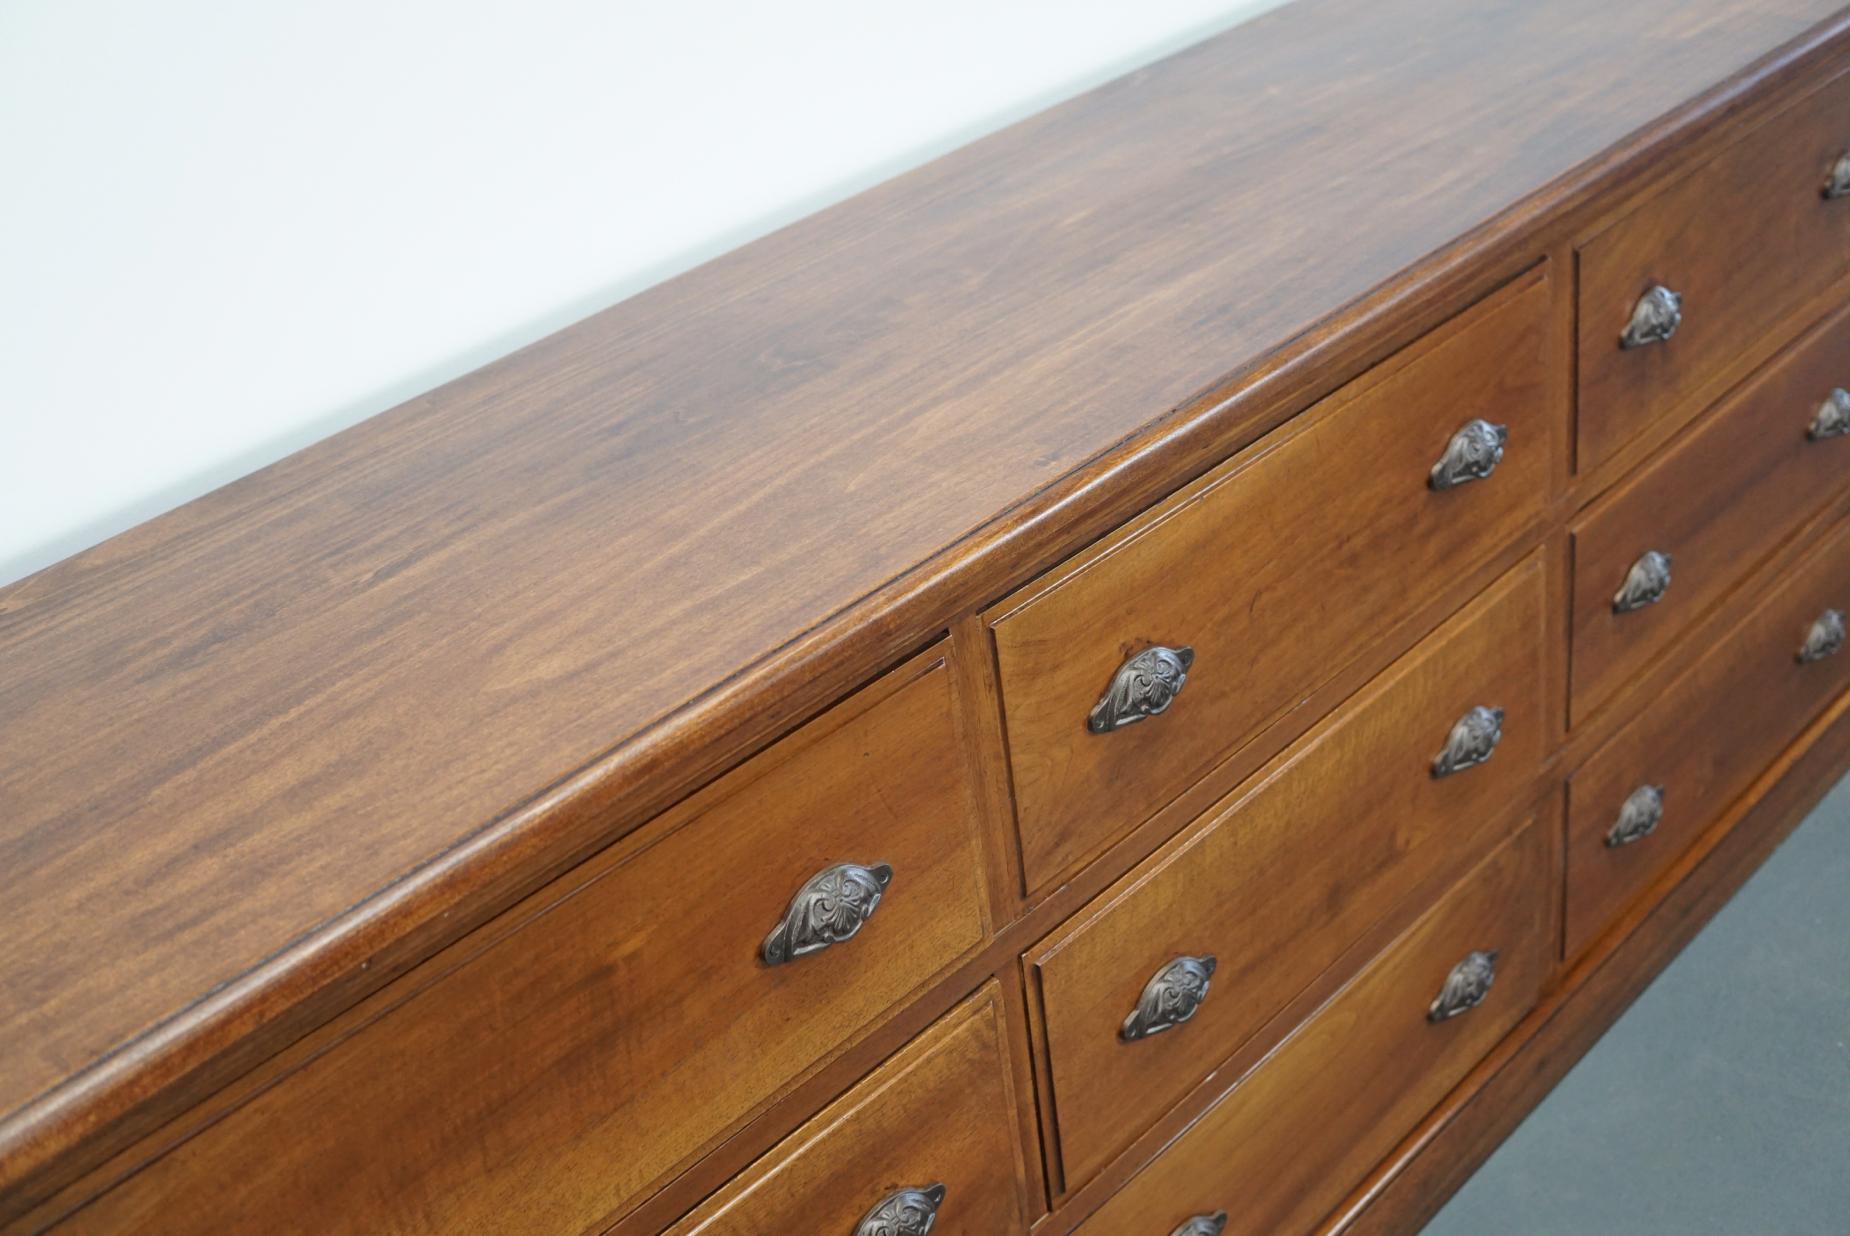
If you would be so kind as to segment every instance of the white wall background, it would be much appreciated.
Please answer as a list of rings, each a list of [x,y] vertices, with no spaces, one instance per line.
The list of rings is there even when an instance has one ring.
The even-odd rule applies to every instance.
[[[767,231],[1275,4],[1278,0],[656,0],[318,0],[0,0],[0,583],[18,578]]]

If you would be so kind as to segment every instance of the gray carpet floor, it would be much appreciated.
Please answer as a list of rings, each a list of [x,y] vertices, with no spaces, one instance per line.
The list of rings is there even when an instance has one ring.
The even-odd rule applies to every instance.
[[[1632,1234],[1845,1236],[1850,1233],[1850,779],[1840,783],[1426,1228],[1426,1236],[1628,1236]]]

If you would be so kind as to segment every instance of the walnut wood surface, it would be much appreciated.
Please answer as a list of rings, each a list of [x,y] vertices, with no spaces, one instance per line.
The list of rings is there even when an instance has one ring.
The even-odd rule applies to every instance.
[[[766,1233],[805,1232],[851,1236],[864,1213],[894,1189],[942,1183],[947,1192],[932,1229],[933,1236],[989,1236],[1024,1229],[1033,1212],[1027,1195],[1025,1159],[1016,1130],[1017,1097],[1012,1088],[1001,1005],[992,982],[967,1004],[954,1011],[673,1229],[673,1236],[762,1236]]]
[[[1709,162],[1667,185],[1580,249],[1579,464],[1591,468],[1654,419],[1685,419],[1701,407],[1692,398],[1715,373],[1767,342],[1768,332],[1787,309],[1827,286],[1850,268],[1850,199],[1825,200],[1820,192],[1828,170],[1850,147],[1850,77],[1841,77],[1734,142]],[[1637,299],[1654,283],[1668,286],[1683,296],[1682,325],[1666,342],[1622,350],[1618,341]]]
[[[1543,575],[1533,557],[1443,627],[1237,796],[1133,872],[1028,959],[1041,990],[1061,1161],[1069,1189],[1087,1177],[1264,1025],[1353,941],[1481,836],[1487,822],[1513,829],[1515,809],[1529,801],[1548,742],[1543,693]],[[1119,1042],[1117,1028],[1152,972],[1182,953],[1218,957],[1208,998],[1188,1023],[1134,1044]],[[1487,763],[1442,779],[1432,777],[1429,764],[1455,719],[1477,703],[1504,707],[1504,739]]]
[[[363,1213],[369,1232],[498,1230],[517,1214],[527,1231],[597,1230],[675,1168],[986,938],[972,800],[953,735],[947,667],[930,653],[826,715],[591,864],[528,909],[512,930],[86,1209],[66,1226],[73,1231],[186,1232],[206,1212],[222,1230],[339,1229]],[[817,871],[841,861],[890,864],[895,873],[876,912],[853,938],[774,967],[761,961],[760,946],[800,886]]]
[[[1245,443],[1432,322],[1459,291],[1514,273],[1518,238],[1654,152],[1674,150],[1840,47],[1844,23],[1823,0],[1675,3],[1304,0],[760,241],[0,593],[0,1210],[18,1204],[89,1147],[118,1144],[234,1076],[929,639],[964,609],[988,602]]]
[[[1582,514],[1573,525],[1574,567],[1572,703],[1576,723],[1625,686],[1689,624],[1716,603],[1802,521],[1845,493],[1850,470],[1850,437],[1811,441],[1806,429],[1832,389],[1850,383],[1850,312],[1840,311],[1821,324],[1697,423],[1637,476]],[[1626,613],[1613,613],[1612,600],[1634,559],[1650,548],[1671,554],[1674,560],[1671,587],[1659,603]]]
[[[1408,615],[1443,581],[1486,560],[1532,526],[1547,504],[1555,454],[1563,448],[1565,408],[1553,398],[1546,365],[1549,286],[1545,268],[1530,273],[1261,441],[1130,530],[1001,604],[993,625],[1028,887],[1042,886],[1158,808],[1343,665],[1376,634]],[[1121,664],[1152,643],[1194,649],[1185,687],[1165,712],[1111,733],[1090,733],[1082,722]],[[1491,476],[1441,492],[1429,488],[1429,471],[1457,429],[1481,416],[1507,428],[1506,453]]]
[[[1383,1155],[1529,1011],[1540,992],[1551,962],[1549,846],[1540,826],[1530,825],[1469,872],[1444,898],[1144,1171],[1078,1229],[1089,1235],[1168,1231],[1190,1215],[1224,1208],[1230,1216],[1227,1231],[1265,1236],[1306,1230],[1346,1195],[1351,1183]],[[1483,1005],[1436,1025],[1425,1014],[1452,967],[1472,950],[1498,950],[1496,979]]]
[[[1793,567],[1760,573],[1736,601],[1742,616],[1692,667],[1652,692],[1639,715],[1570,776],[1566,908],[1566,953],[1575,957],[1635,895],[1653,882],[1811,719],[1850,684],[1850,652],[1802,665],[1795,654],[1812,622],[1827,606],[1850,612],[1850,523],[1824,533],[1815,549]],[[1664,785],[1664,815],[1657,830],[1640,840],[1614,849],[1604,843],[1626,797],[1641,784]]]

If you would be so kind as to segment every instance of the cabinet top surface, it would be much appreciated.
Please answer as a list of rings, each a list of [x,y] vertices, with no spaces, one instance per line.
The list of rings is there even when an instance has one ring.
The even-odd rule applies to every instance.
[[[996,544],[1026,505],[1048,512],[1106,452],[1158,435],[1195,397],[1308,333],[1428,256],[1832,16],[1836,0],[1300,0],[804,220],[0,592],[0,1153],[77,1110],[138,1052],[169,1048],[208,1007],[261,999],[264,980],[346,933],[409,931],[415,890],[511,879],[488,843],[542,828],[564,795],[603,779],[667,776],[660,735],[750,706],[776,658],[819,633],[878,628],[908,587],[937,579],[975,544]],[[930,633],[889,631],[892,647]]]

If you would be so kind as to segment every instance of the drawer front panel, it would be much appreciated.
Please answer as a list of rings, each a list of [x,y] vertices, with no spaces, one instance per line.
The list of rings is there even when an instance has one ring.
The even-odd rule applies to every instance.
[[[1580,249],[1578,465],[1584,470],[1601,462],[1645,427],[1663,417],[1693,413],[1703,388],[1763,341],[1781,318],[1850,270],[1850,197],[1827,199],[1821,191],[1829,171],[1850,145],[1850,78],[1841,76],[1720,150],[1714,158],[1664,185]],[[1623,346],[1623,338],[1637,317],[1639,303],[1655,287],[1665,287],[1681,299],[1674,334],[1660,341]]]
[[[763,754],[574,876],[571,892],[536,896],[521,922],[373,1021],[77,1214],[74,1230],[191,1231],[202,1214],[226,1231],[341,1229],[362,1212],[372,1233],[496,1230],[515,1212],[535,1231],[579,1230],[601,1222],[890,1011],[908,993],[983,942],[985,926],[970,789],[954,736],[948,666],[928,659],[902,668]],[[852,937],[772,966],[763,951],[805,881],[841,862],[892,868],[876,909]],[[857,915],[841,885],[812,918],[841,934]],[[797,946],[814,945],[815,932],[802,929]]]
[[[1156,855],[1043,945],[1030,962],[1041,991],[1062,1163],[1069,1189],[1085,1179],[1245,1042],[1414,888],[1489,839],[1482,831],[1495,818],[1515,822],[1517,804],[1531,801],[1548,729],[1543,704],[1543,571],[1531,558],[1440,629],[1232,800]],[[1121,1028],[1153,977],[1180,957],[1214,957],[1208,995],[1182,1024],[1128,1040]],[[1440,778],[1431,767],[1458,719],[1481,706],[1502,709],[1501,740],[1484,763]]]
[[[1053,582],[1032,586],[992,616],[1028,885],[1038,888],[1147,818],[1356,655],[1353,651],[1414,612],[1439,589],[1510,543],[1530,527],[1546,497],[1557,430],[1543,366],[1549,287],[1539,269],[1461,315],[1427,339],[1291,422]],[[1456,432],[1479,417],[1507,428],[1506,453],[1491,476],[1435,492],[1428,478]],[[1183,687],[1160,714],[1135,718],[1159,705],[1183,668]],[[1146,663],[1158,648],[1187,653],[1187,662]],[[1468,468],[1474,457],[1467,442],[1453,462]]]
[[[1624,687],[1680,631],[1710,607],[1798,524],[1850,487],[1850,434],[1833,435],[1838,398],[1850,381],[1850,310],[1833,316],[1709,415],[1629,484],[1584,514],[1574,525],[1573,712],[1577,721]],[[1654,551],[1670,557],[1669,584],[1656,601],[1639,592],[1629,604],[1618,601],[1643,556]],[[1850,421],[1850,394],[1845,394],[1843,416]]]
[[[1541,828],[1530,824],[1464,877],[1445,897],[1100,1209],[1080,1230],[1098,1236],[1138,1232],[1169,1233],[1194,1215],[1227,1213],[1226,1232],[1279,1236],[1308,1230],[1350,1191],[1532,1006],[1536,1000],[1551,958],[1549,848]],[[1437,1014],[1464,1006],[1473,992],[1471,954],[1495,951],[1494,982],[1478,1006],[1435,1021]]]
[[[675,1236],[761,1236],[765,1233],[816,1232],[849,1236],[881,1205],[911,1205],[934,1215],[932,1234],[984,1236],[1025,1231],[1030,1220],[1027,1177],[1020,1136],[1019,1109],[1004,1046],[1007,1036],[995,982],[991,982],[741,1175],[673,1229]]]
[[[1700,661],[1650,698],[1642,712],[1570,776],[1566,945],[1569,957],[1577,954],[1681,853],[1826,704],[1850,683],[1850,652],[1804,663],[1798,654],[1817,620],[1829,610],[1850,614],[1850,523],[1830,531],[1817,550],[1784,575],[1751,584],[1765,599],[1716,643]]]

